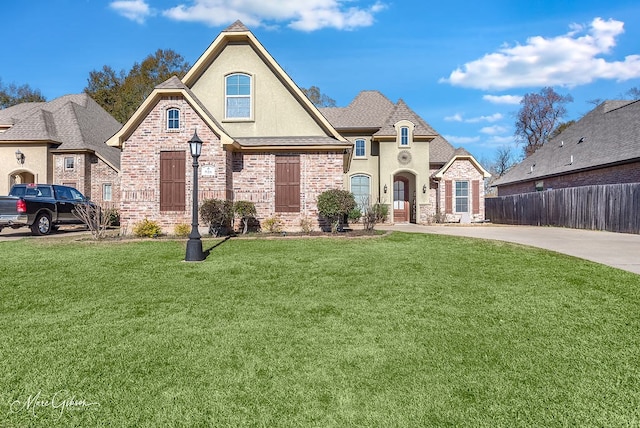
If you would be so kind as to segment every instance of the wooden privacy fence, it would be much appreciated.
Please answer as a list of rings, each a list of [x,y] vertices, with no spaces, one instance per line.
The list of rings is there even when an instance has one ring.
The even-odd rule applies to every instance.
[[[585,186],[490,198],[485,199],[485,218],[494,223],[503,224],[549,226],[557,226],[584,229],[602,230],[640,234],[640,183],[629,184],[620,184]]]

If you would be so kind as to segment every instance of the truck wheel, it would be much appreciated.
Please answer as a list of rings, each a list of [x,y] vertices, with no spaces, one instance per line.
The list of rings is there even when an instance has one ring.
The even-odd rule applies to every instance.
[[[31,227],[31,230],[34,235],[48,235],[51,231],[51,220],[48,214],[44,213],[40,213]]]

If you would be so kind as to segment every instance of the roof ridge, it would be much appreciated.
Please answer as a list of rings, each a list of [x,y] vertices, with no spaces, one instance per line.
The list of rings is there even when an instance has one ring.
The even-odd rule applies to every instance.
[[[223,32],[245,32],[250,30],[243,24],[241,20],[238,19],[225,29],[224,28]]]

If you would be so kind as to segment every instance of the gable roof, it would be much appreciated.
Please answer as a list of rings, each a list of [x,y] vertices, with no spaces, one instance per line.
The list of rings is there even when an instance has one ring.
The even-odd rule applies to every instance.
[[[182,80],[186,88],[192,88],[229,43],[244,43],[248,44],[300,104],[310,116],[323,130],[326,134],[336,139],[342,145],[346,146],[350,144],[332,125],[320,112],[317,108],[301,90],[252,33],[242,22],[238,20],[221,32],[186,74]]]
[[[402,120],[409,120],[415,125],[414,136],[433,138],[429,141],[430,147],[430,163],[443,164],[450,160],[455,151],[453,146],[416,113],[401,99],[395,104],[377,90],[363,90],[355,97],[347,107],[332,107],[319,109],[339,131],[350,131],[367,130],[377,137],[390,137],[395,136],[397,132],[393,125]]]
[[[108,140],[107,144],[111,146],[123,148],[125,142],[154,107],[163,96],[182,96],[186,101],[199,115],[215,134],[219,137],[222,144],[233,144],[234,140],[227,134],[219,123],[201,102],[197,98],[187,86],[176,76],[173,76],[164,82],[156,86],[149,96],[145,99],[141,105],[123,127]]]
[[[56,146],[56,151],[66,151],[71,152],[88,150],[93,152],[114,168],[119,170],[120,160],[120,151],[104,144],[108,138],[121,128],[121,124],[117,121],[91,98],[87,93],[62,96],[49,102],[31,103],[26,103],[0,110],[0,125],[11,126],[4,132],[0,133],[0,143],[5,142],[19,143],[38,142],[50,143]]]
[[[491,177],[491,174],[467,151],[463,148],[456,148],[453,154],[443,167],[433,174],[434,178],[438,179],[442,178],[444,174],[455,161],[460,160],[467,160],[472,163],[477,170],[486,178]]]
[[[531,155],[515,166],[492,185],[498,186],[571,173],[640,160],[640,101],[616,100],[608,100],[599,105]]]

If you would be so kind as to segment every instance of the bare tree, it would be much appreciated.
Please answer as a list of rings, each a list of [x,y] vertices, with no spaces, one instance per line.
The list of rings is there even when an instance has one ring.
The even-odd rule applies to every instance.
[[[84,203],[80,204],[77,204],[72,212],[72,214],[86,225],[90,231],[95,240],[103,239],[106,235],[107,228],[110,224],[111,218],[107,215],[102,215],[102,210],[100,206],[90,203]]]
[[[521,107],[517,115],[515,137],[519,142],[524,144],[524,153],[525,157],[529,156],[546,143],[549,139],[556,128],[561,118],[567,114],[566,104],[573,101],[572,95],[561,95],[557,93],[550,87],[545,87],[538,93],[531,93],[525,94],[521,102]]]
[[[308,89],[300,88],[302,91],[310,100],[316,107],[336,107],[336,102],[335,100],[320,92],[320,89],[316,86],[312,86]]]

